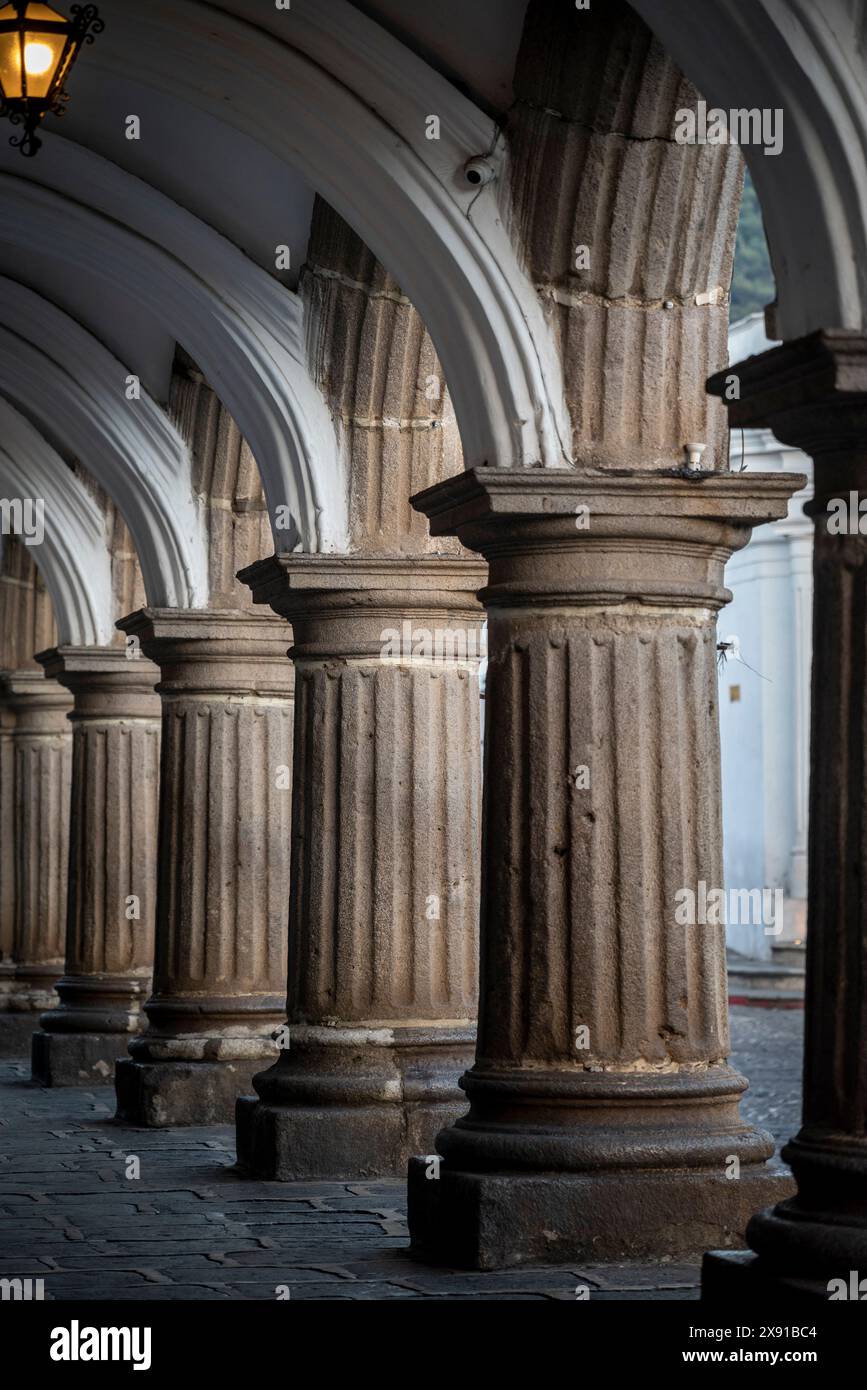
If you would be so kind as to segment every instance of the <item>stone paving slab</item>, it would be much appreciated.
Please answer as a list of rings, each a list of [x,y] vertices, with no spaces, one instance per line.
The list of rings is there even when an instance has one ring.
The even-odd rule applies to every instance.
[[[567,1301],[585,1286],[592,1300],[689,1300],[698,1298],[699,1267],[674,1263],[562,1266],[481,1274],[430,1267],[409,1258],[403,1181],[280,1184],[242,1178],[234,1169],[234,1134],[227,1125],[156,1132],[116,1124],[109,1092],[34,1088],[24,1062],[0,1063],[0,1276],[44,1277],[48,1299],[99,1300],[275,1300],[278,1286],[288,1286],[292,1300],[339,1300]],[[733,1061],[752,1081],[742,1109],[750,1122],[772,1132],[779,1147],[799,1126],[802,1012],[738,1007],[732,1011]],[[129,1156],[140,1159],[140,1178],[125,1177]]]

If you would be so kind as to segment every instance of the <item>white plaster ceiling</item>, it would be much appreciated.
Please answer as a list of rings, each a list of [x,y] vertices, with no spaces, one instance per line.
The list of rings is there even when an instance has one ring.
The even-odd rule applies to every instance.
[[[427,0],[354,0],[355,7],[378,22],[480,104],[495,113],[505,113],[513,99],[512,81],[528,0],[438,0],[434,5]]]
[[[100,64],[96,45],[81,56],[68,86],[73,97],[63,118],[47,118],[44,128],[91,149],[156,188],[236,244],[247,256],[284,284],[294,288],[306,254],[314,192],[285,163],[253,138],[169,93],[105,70]],[[288,273],[276,270],[275,249],[282,245],[290,246],[291,264]],[[140,117],[141,139],[126,139],[126,118],[131,115]],[[104,0],[101,8],[110,24],[112,5]]]
[[[68,264],[60,258],[53,260],[32,249],[5,244],[0,224],[0,273],[39,293],[75,319],[139,377],[146,390],[158,401],[167,402],[176,341],[158,318],[130,295],[109,285],[97,275],[78,269],[72,274]]]

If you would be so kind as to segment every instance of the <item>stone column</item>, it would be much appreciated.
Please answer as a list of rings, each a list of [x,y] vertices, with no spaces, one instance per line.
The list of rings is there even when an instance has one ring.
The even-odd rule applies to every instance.
[[[160,672],[140,655],[131,661],[124,649],[59,647],[38,657],[46,672],[74,695],[71,817],[65,970],[56,987],[61,1003],[41,1017],[42,1031],[33,1034],[33,1078],[47,1085],[97,1084],[113,1081],[115,1060],[125,1054],[129,1035],[139,1030],[140,1006],[148,992],[153,962],[156,873],[157,800],[159,772],[160,701],[153,686]]]
[[[5,1012],[6,1000],[14,980],[15,845],[14,836],[15,817],[14,802],[14,735],[15,716],[4,697],[0,697],[0,1012]]]
[[[5,1053],[30,1053],[30,1039],[37,1026],[38,1014],[55,1002],[53,987],[63,968],[66,909],[71,757],[71,736],[67,716],[72,700],[65,690],[38,670],[23,669],[4,673],[2,680],[3,705],[14,715],[14,726],[6,736],[11,738],[11,766],[7,759],[7,772],[12,784],[11,818],[14,829],[14,920],[13,939],[14,977],[6,981],[4,1014],[0,1017],[0,1038]]]
[[[727,1299],[751,1286],[758,1294],[779,1293],[825,1300],[843,1284],[844,1297],[864,1298],[864,1290],[851,1292],[853,1271],[856,1284],[867,1276],[867,772],[864,731],[867,726],[867,426],[867,336],[841,330],[820,332],[755,357],[710,380],[709,389],[722,396],[732,372],[738,377],[740,397],[729,405],[733,426],[767,425],[781,440],[810,452],[815,460],[814,500],[805,509],[814,519],[813,653],[803,1116],[799,1133],[782,1151],[797,1180],[797,1196],[757,1215],[747,1229],[748,1244],[758,1257],[717,1252],[705,1258],[704,1297]]]
[[[287,627],[280,619],[231,610],[187,611],[147,608],[125,618],[117,626],[140,639],[144,654],[159,666],[162,719],[156,944],[153,994],[145,1006],[149,1027],[129,1045],[130,1057],[117,1064],[118,1115],[130,1122],[152,1126],[220,1122],[232,1118],[236,1096],[250,1091],[252,1074],[278,1052],[272,1036],[284,1017],[288,881],[292,706],[292,667],[286,659]]]
[[[813,542],[808,520],[804,519],[805,531],[800,524],[796,534],[789,538],[790,570],[793,588],[794,646],[794,743],[793,750],[794,832],[789,859],[789,892],[791,897],[802,902],[807,896],[810,713],[810,679],[812,656],[812,576]]]
[[[455,1081],[472,1051],[476,998],[477,948],[479,728],[477,676],[482,611],[474,596],[486,573],[478,561],[445,557],[329,557],[280,555],[241,572],[258,602],[266,602],[293,623],[296,684],[288,1020],[279,1061],[253,1081],[260,1100],[241,1100],[238,1110],[238,1160],[262,1176],[280,1179],[364,1177],[404,1172],[409,1153],[429,1146],[438,1128],[466,1108]]]
[[[490,562],[490,583],[481,595],[488,613],[480,1015],[476,1063],[461,1081],[472,1109],[436,1139],[441,1165],[416,1157],[410,1166],[410,1224],[414,1245],[453,1263],[485,1268],[551,1260],[695,1254],[713,1229],[726,1244],[737,1240],[750,1210],[780,1184],[765,1164],[774,1144],[739,1118],[738,1101],[747,1083],[725,1063],[728,1050],[724,925],[680,924],[678,893],[722,886],[720,785],[716,673],[716,613],[726,600],[723,564],[748,539],[750,527],[782,515],[793,480],[775,475],[611,475],[480,469],[431,488],[414,499],[436,535],[453,533]]]

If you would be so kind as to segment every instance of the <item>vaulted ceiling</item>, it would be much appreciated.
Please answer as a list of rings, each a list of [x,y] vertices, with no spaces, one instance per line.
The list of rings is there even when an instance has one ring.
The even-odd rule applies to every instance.
[[[467,461],[570,465],[561,368],[549,326],[512,243],[496,188],[474,189],[463,174],[468,158],[484,155],[505,183],[508,153],[503,132],[527,0],[363,0],[293,0],[285,10],[259,0],[100,0],[106,30],[83,52],[70,78],[68,113],[45,121],[43,150],[29,161],[8,145],[0,124],[0,393],[24,424],[19,435],[49,469],[77,457],[117,502],[134,534],[151,602],[197,606],[207,601],[203,530],[183,442],[164,414],[177,343],[198,363],[254,449],[271,509],[289,506],[302,549],[341,549],[346,535],[346,483],[333,421],[306,371],[304,307],[296,291],[317,192],[351,223],[413,301],[432,335],[453,397]],[[851,59],[865,32],[862,0],[829,0],[820,14],[804,0],[633,0],[695,83],[721,105],[784,105],[788,143],[776,161],[747,153],[765,208],[780,298],[780,337],[826,325],[867,326],[867,97],[864,61]],[[131,411],[122,387],[131,375],[141,379],[142,401]],[[69,597],[70,632],[83,605]],[[439,139],[427,138],[429,117],[440,119]]]

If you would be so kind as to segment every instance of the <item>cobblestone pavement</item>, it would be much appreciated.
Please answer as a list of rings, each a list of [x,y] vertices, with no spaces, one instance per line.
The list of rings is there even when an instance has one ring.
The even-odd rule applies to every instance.
[[[47,1299],[276,1299],[278,1285],[287,1285],[293,1299],[575,1300],[576,1284],[588,1284],[591,1299],[696,1299],[699,1269],[676,1264],[580,1266],[480,1274],[428,1268],[408,1257],[403,1182],[277,1184],[241,1179],[234,1171],[234,1136],[230,1126],[159,1131],[135,1129],[113,1122],[113,1090],[44,1090],[29,1083],[29,1065],[0,1063],[0,1277],[44,1278]],[[748,1118],[784,1140],[798,1127],[802,1012],[738,1007],[732,1010],[733,1061],[753,1082],[743,1108]],[[126,1177],[130,1156],[140,1158],[140,1179]]]

